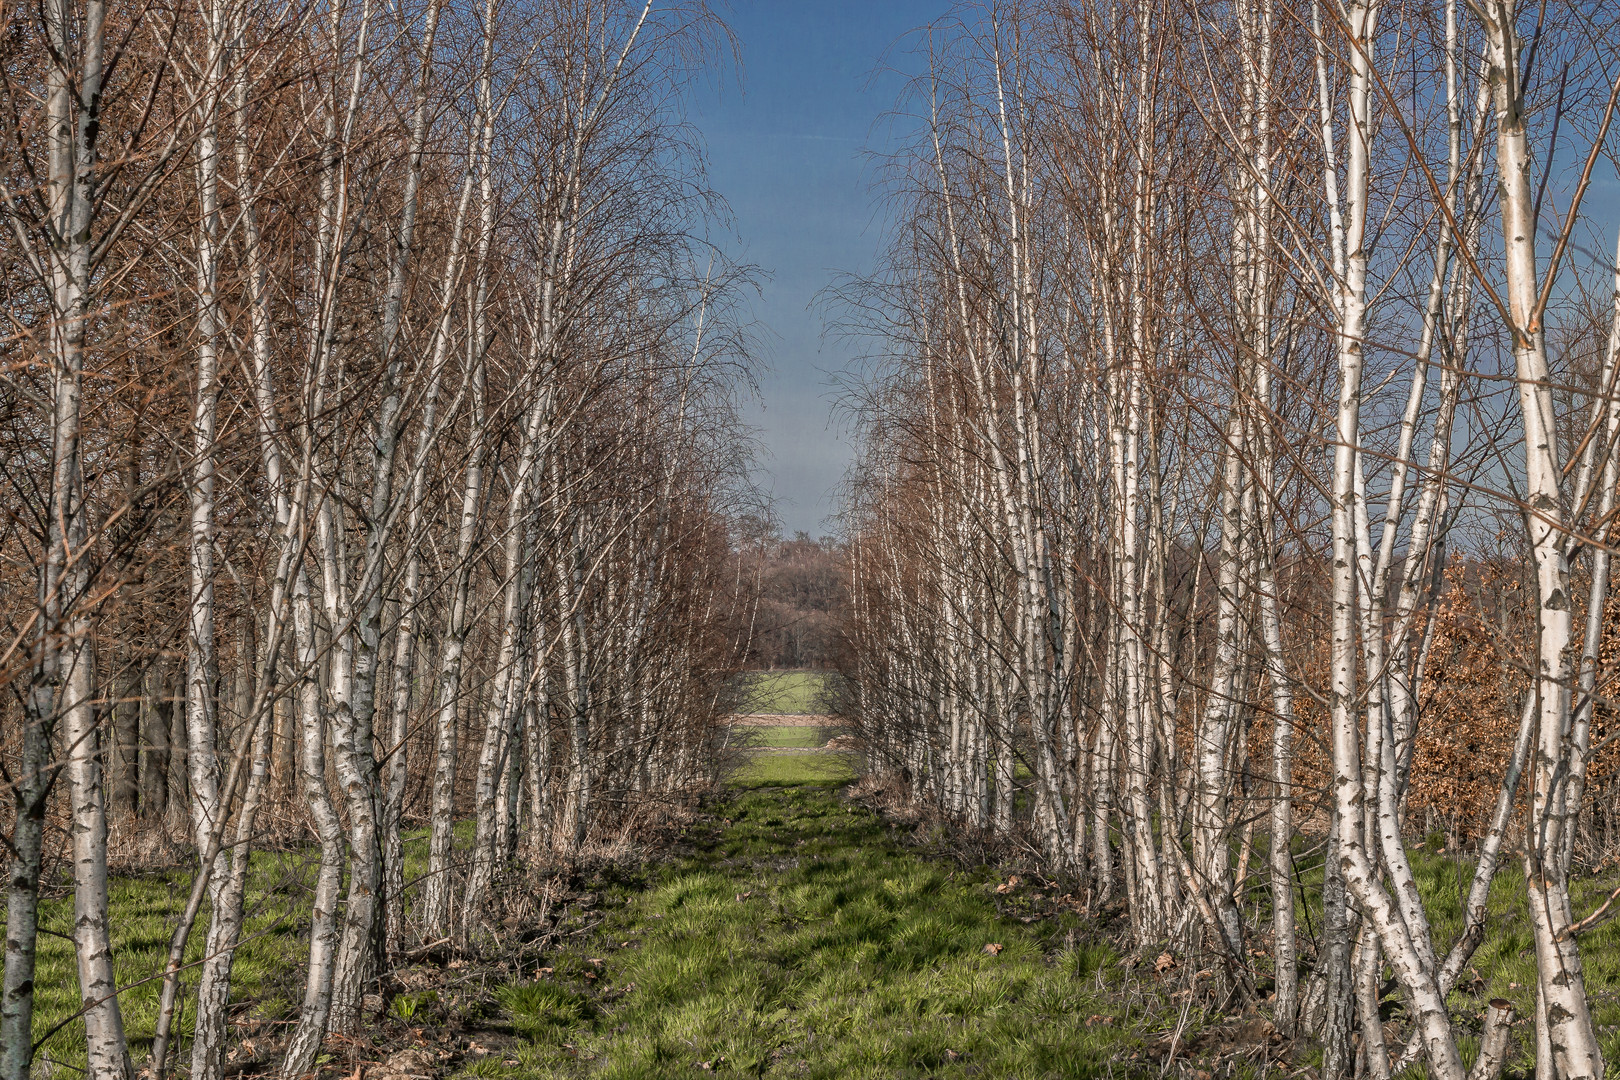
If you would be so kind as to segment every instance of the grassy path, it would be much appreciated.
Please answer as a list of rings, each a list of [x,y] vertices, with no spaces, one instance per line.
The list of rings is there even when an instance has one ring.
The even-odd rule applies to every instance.
[[[1102,988],[1120,974],[1110,951],[1098,946],[1065,947],[1078,923],[1066,918],[1029,924],[997,915],[993,880],[925,860],[897,845],[874,815],[838,797],[835,784],[805,784],[743,792],[721,808],[722,820],[689,831],[690,853],[643,884],[601,897],[608,915],[588,943],[556,955],[539,981],[506,987],[500,994],[515,1040],[462,1069],[466,1077],[687,1077],[707,1071],[735,1075],[801,1077],[1089,1076],[1111,1074],[1137,1044],[1126,1019],[1106,1015],[1122,1006]]]
[[[829,747],[828,739],[838,728],[827,723],[831,718],[823,715],[786,713],[756,713],[732,717],[728,741],[745,749],[745,761],[730,776],[731,783],[745,786],[790,785],[811,782],[846,781],[855,779],[854,757],[842,747]]]

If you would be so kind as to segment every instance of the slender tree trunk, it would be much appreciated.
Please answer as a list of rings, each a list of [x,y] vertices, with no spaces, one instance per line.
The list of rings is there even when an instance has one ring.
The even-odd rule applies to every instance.
[[[216,407],[220,389],[218,344],[220,332],[217,292],[220,218],[218,192],[219,155],[218,114],[225,96],[224,55],[229,30],[222,2],[199,5],[206,37],[195,164],[199,213],[196,250],[196,395],[192,423],[192,464],[190,482],[189,563],[190,567],[185,706],[191,801],[191,831],[200,856],[208,850],[210,838],[227,812],[219,788],[218,740],[220,735],[214,592]],[[232,912],[226,893],[229,885],[228,856],[221,851],[209,873],[210,913],[209,946],[199,985],[192,1058],[194,1080],[217,1080],[223,1069],[230,968],[228,941]]]
[[[1497,128],[1496,152],[1508,306],[1524,435],[1527,507],[1525,519],[1536,576],[1538,739],[1531,770],[1531,803],[1525,855],[1529,913],[1535,941],[1539,990],[1545,1002],[1545,1031],[1559,1075],[1566,1080],[1602,1080],[1604,1064],[1588,1002],[1579,947],[1570,929],[1573,922],[1564,861],[1564,838],[1580,808],[1568,802],[1572,615],[1573,601],[1564,536],[1562,477],[1550,374],[1541,326],[1540,281],[1536,263],[1535,187],[1531,175],[1533,156],[1529,147],[1514,0],[1504,0],[1493,6],[1485,25]]]
[[[138,782],[140,789],[140,817],[147,822],[162,822],[167,809],[169,758],[169,720],[168,661],[161,656],[154,658],[144,673],[142,698],[140,708],[141,752]]]

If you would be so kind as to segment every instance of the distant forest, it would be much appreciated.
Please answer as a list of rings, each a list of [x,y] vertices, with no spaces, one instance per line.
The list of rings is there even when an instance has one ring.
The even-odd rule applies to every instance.
[[[755,668],[827,668],[834,662],[845,594],[842,584],[840,546],[831,536],[814,539],[801,530],[788,539],[777,536],[762,539],[757,550],[758,603],[748,665]]]

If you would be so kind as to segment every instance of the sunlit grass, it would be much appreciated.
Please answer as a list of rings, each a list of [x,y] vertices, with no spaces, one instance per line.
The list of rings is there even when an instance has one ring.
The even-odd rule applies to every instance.
[[[987,870],[964,872],[900,848],[873,817],[835,795],[852,774],[845,754],[754,754],[733,780],[740,793],[719,811],[729,822],[711,850],[658,871],[644,894],[617,887],[600,938],[574,941],[548,961],[551,979],[490,989],[522,1045],[466,1066],[465,1075],[519,1079],[599,1073],[612,1077],[692,1075],[706,1061],[714,1071],[803,1076],[1094,1075],[1112,1061],[1120,1077],[1146,1066],[1128,1055],[1163,1033],[1164,1016],[1126,1015],[1118,987],[1125,976],[1112,948],[1086,939],[1087,925],[1072,918],[1028,925],[996,918]],[[234,965],[232,1020],[238,1031],[286,1031],[302,990],[313,851],[255,854],[246,935]],[[132,1053],[139,1065],[150,1050],[164,952],[192,880],[189,868],[112,882],[114,957]],[[1534,1005],[1533,951],[1519,861],[1508,856],[1492,888],[1487,938],[1449,1002],[1469,1061],[1477,1049],[1473,1031],[1488,998],[1507,997],[1527,1019]],[[73,901],[59,879],[42,912],[35,1037],[63,1024],[42,1048],[42,1075],[76,1076],[85,1059],[70,931]],[[1440,952],[1460,933],[1473,860],[1419,847],[1411,855]],[[1620,927],[1611,921],[1581,937],[1586,979],[1606,1056],[1620,1056]],[[1320,846],[1299,840],[1301,937],[1320,932]],[[1572,888],[1577,919],[1594,909],[1615,885],[1613,872],[1575,877]],[[1257,844],[1245,909],[1255,926],[1268,923],[1264,843]],[[1527,1076],[1533,1068],[1531,1026],[1518,1026],[1510,1075]],[[196,969],[187,973],[177,1061],[188,1058]],[[431,992],[399,995],[390,1007],[396,1017],[434,1005]],[[414,877],[426,852],[418,832],[406,846]],[[188,961],[201,957],[206,908],[189,945]],[[805,728],[758,729],[786,739]],[[990,941],[1006,946],[996,957],[982,951]]]
[[[234,1018],[240,1022],[277,1024],[296,1016],[302,931],[308,922],[307,884],[314,878],[304,852],[255,854],[241,945],[236,950],[233,966],[233,999],[251,1004]],[[156,1023],[162,971],[174,929],[185,906],[194,876],[189,869],[142,876],[113,878],[109,886],[110,922],[116,981],[123,991],[118,995],[133,1058],[140,1063],[149,1053]],[[56,1029],[40,1049],[38,1060],[76,1070],[85,1066],[84,1023],[72,1016],[81,1006],[72,940],[73,904],[70,893],[42,902],[36,976],[34,1036],[37,1041]],[[186,961],[192,963],[202,958],[209,910],[205,904],[187,944]],[[178,1026],[182,1054],[186,1050],[195,1015],[182,1010]],[[182,1002],[195,991],[198,971],[192,967],[184,975]]]
[[[1534,948],[1521,861],[1505,853],[1489,894],[1486,938],[1470,962],[1473,972],[1464,972],[1467,981],[1475,971],[1484,982],[1483,993],[1453,992],[1448,1002],[1454,1014],[1476,1020],[1489,999],[1500,996],[1513,1002],[1520,1017],[1534,1017],[1535,981]],[[1611,921],[1581,936],[1580,945],[1586,984],[1604,1055],[1611,1062],[1620,1051],[1620,925]],[[1437,952],[1447,951],[1463,929],[1466,897],[1474,870],[1474,861],[1421,851],[1413,854],[1413,867],[1435,931]],[[1594,910],[1617,884],[1612,871],[1599,876],[1574,874],[1570,883],[1573,909],[1577,920]],[[1518,1068],[1533,1071],[1533,1039],[1528,1029],[1519,1042]]]
[[[799,715],[820,713],[824,709],[819,700],[824,684],[825,676],[817,671],[759,671],[745,674],[748,688],[746,711],[760,714]]]
[[[818,754],[784,754],[758,753],[752,755],[727,778],[727,784],[738,787],[757,787],[826,782],[847,782],[854,779],[855,773],[847,755],[834,753]]]
[[[1534,945],[1528,913],[1522,861],[1505,850],[1490,888],[1485,938],[1447,1002],[1458,1031],[1466,1033],[1459,1040],[1465,1061],[1471,1062],[1478,1049],[1477,1034],[1487,1001],[1499,997],[1512,1001],[1522,1024],[1515,1028],[1513,1056],[1509,1057],[1508,1074],[1534,1074],[1533,1022],[1535,991]],[[1429,922],[1436,952],[1445,957],[1463,930],[1465,900],[1477,865],[1474,857],[1440,852],[1437,845],[1413,844],[1408,853]],[[1611,921],[1581,936],[1580,945],[1586,984],[1603,1052],[1609,1061],[1620,1051],[1620,924]],[[1296,908],[1300,939],[1319,934],[1322,924],[1322,838],[1296,839]],[[1577,920],[1595,909],[1619,883],[1613,870],[1597,876],[1574,872],[1570,883],[1572,904]],[[1259,886],[1267,870],[1264,839],[1257,843],[1251,869],[1251,917],[1270,924],[1269,891]],[[1421,1064],[1408,1074],[1415,1078],[1427,1075]],[[1385,978],[1394,974],[1386,965]]]
[[[733,1075],[816,1077],[1100,1076],[1141,1042],[1129,1024],[1097,1022],[1116,1005],[1103,987],[1121,974],[1116,956],[1104,945],[1065,947],[1063,934],[1079,925],[1074,918],[1030,925],[996,916],[989,871],[961,872],[899,848],[872,814],[838,800],[827,784],[796,788],[745,793],[721,809],[730,823],[711,851],[663,872],[644,892],[622,895],[597,944],[581,946],[603,961],[600,978],[589,983],[600,1011],[562,1024],[575,998],[537,991],[533,1007],[508,998],[514,1021],[530,1043],[506,1062],[482,1061],[468,1074],[489,1077],[684,1077],[710,1070]],[[551,980],[567,993],[586,989],[564,975],[560,961]]]
[[[766,747],[797,748],[814,748],[823,746],[827,739],[823,728],[815,726],[751,726],[738,729],[747,736],[751,745]]]
[[[296,1020],[307,957],[311,894],[319,857],[316,848],[297,848],[284,851],[260,851],[252,854],[241,945],[236,949],[232,969],[232,1022],[240,1032],[252,1030],[283,1031]],[[112,877],[109,886],[110,922],[115,974],[132,1059],[140,1066],[149,1056],[155,1029],[163,968],[171,939],[189,895],[195,871],[190,865],[154,873]],[[35,1040],[45,1039],[35,1060],[52,1069],[65,1066],[59,1077],[79,1075],[85,1064],[84,1023],[75,1015],[81,1004],[72,942],[73,902],[70,881],[58,880],[40,908],[33,1029]],[[190,966],[184,971],[176,1029],[175,1061],[188,1062],[198,968]],[[412,880],[426,868],[425,829],[406,833],[406,877]],[[193,966],[203,955],[210,911],[206,901],[188,940],[185,962]],[[458,847],[471,843],[471,822],[457,826]]]

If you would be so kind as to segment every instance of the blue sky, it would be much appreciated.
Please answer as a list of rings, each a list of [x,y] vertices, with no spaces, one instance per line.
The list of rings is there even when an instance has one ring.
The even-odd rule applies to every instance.
[[[748,411],[765,450],[761,466],[785,531],[830,532],[839,481],[850,458],[849,433],[835,422],[829,373],[846,369],[857,347],[832,337],[823,342],[822,313],[813,305],[817,294],[841,272],[870,272],[883,238],[866,150],[883,148],[887,126],[880,118],[896,104],[902,78],[877,70],[896,40],[950,8],[947,0],[734,0],[725,18],[742,43],[742,83],[733,75],[701,92],[691,116],[708,143],[711,185],[726,197],[736,218],[732,255],[767,272],[762,297],[752,303],[769,369],[761,379],[762,400]]]
[[[816,295],[843,272],[870,272],[884,238],[867,150],[885,150],[890,126],[883,118],[898,103],[903,76],[882,67],[910,61],[905,35],[952,10],[951,0],[736,0],[716,0],[741,45],[742,68],[703,86],[693,104],[691,118],[705,138],[710,158],[710,182],[732,206],[736,238],[728,244],[733,257],[764,269],[763,296],[750,304],[769,370],[761,377],[761,399],[747,411],[762,444],[761,481],[777,496],[777,511],[784,531],[831,532],[838,486],[850,457],[850,433],[834,418],[832,375],[852,365],[858,345],[832,337],[823,341],[823,312],[815,306]],[[1617,185],[1605,166],[1588,194],[1586,208],[1602,222],[1601,237],[1591,248],[1601,261],[1612,251]]]

